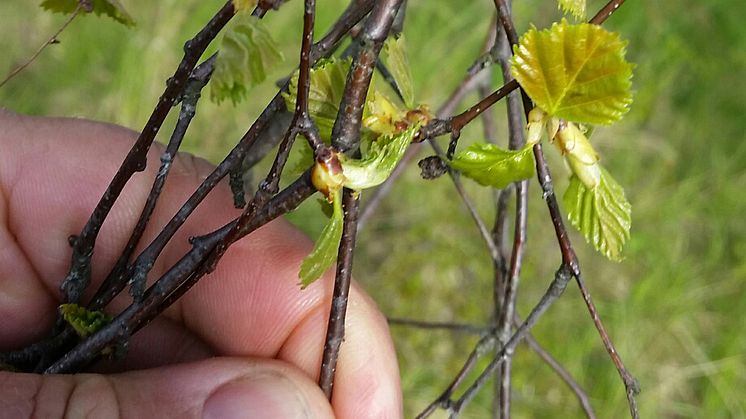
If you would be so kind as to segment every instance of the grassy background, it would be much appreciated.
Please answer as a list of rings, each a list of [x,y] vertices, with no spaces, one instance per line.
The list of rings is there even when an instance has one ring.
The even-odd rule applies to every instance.
[[[578,234],[573,235],[590,289],[624,360],[643,386],[639,401],[643,417],[746,418],[746,335],[742,316],[746,308],[746,119],[744,115],[746,56],[745,6],[735,0],[665,1],[627,3],[606,25],[630,40],[628,58],[637,64],[635,80],[636,99],[630,114],[621,124],[598,130],[593,139],[611,173],[625,188],[633,207],[633,231],[623,264],[611,263],[593,252]],[[137,129],[141,128],[181,56],[182,43],[194,34],[223,1],[121,0],[139,24],[133,30],[90,16],[77,20],[30,68],[0,90],[0,106],[29,114],[74,116],[110,121]],[[447,179],[423,182],[414,168],[405,175],[362,234],[356,261],[356,275],[389,316],[485,323],[491,309],[490,288],[491,267],[484,247]],[[406,28],[418,99],[437,107],[450,92],[479,51],[493,2],[410,1]],[[535,328],[535,336],[586,387],[600,418],[625,417],[624,389],[604,351],[576,289],[571,287]],[[477,338],[446,333],[393,328],[402,369],[407,415],[411,415],[439,394],[461,364]],[[514,418],[580,417],[577,403],[561,381],[525,347],[520,347],[515,365]],[[256,89],[251,99],[235,108],[203,101],[184,147],[216,162],[270,99],[274,89],[270,81]],[[0,74],[4,74],[32,53],[65,19],[39,10],[34,2],[12,0],[0,2]],[[537,184],[530,189],[530,221],[528,249],[519,298],[519,312],[526,314],[545,289],[560,260]],[[296,66],[302,2],[293,1],[265,18],[288,58],[271,80]],[[543,28],[560,16],[552,0],[516,1],[515,14],[519,33],[531,23]],[[290,217],[312,236],[318,233],[323,222],[314,203],[301,208]],[[327,28],[346,1],[320,1],[319,28]],[[487,222],[492,220],[490,192],[467,184]],[[488,417],[490,396],[482,393],[469,408],[466,417]],[[555,152],[548,153],[560,192],[564,186],[565,172]],[[462,136],[466,142],[480,139],[480,127],[476,124]],[[502,121],[505,108],[500,104],[493,109]],[[589,0],[589,9],[596,10],[604,2]],[[472,96],[461,105],[466,107],[478,98]],[[171,119],[159,137],[166,138]]]

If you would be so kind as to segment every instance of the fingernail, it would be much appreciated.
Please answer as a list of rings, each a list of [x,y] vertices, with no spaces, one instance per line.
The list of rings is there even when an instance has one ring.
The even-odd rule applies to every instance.
[[[310,418],[309,409],[298,388],[285,377],[277,375],[268,375],[258,377],[244,378],[225,384],[217,389],[207,400],[203,406],[203,419],[276,418]]]

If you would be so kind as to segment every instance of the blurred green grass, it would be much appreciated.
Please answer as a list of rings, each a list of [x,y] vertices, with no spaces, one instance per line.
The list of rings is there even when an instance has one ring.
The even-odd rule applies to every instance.
[[[746,335],[742,316],[746,309],[746,119],[744,115],[746,56],[745,5],[731,0],[664,2],[628,2],[605,25],[630,40],[628,58],[635,63],[635,102],[629,116],[619,125],[598,130],[593,139],[611,173],[625,188],[633,207],[633,231],[623,264],[609,262],[593,252],[578,234],[573,235],[588,285],[624,360],[643,385],[639,403],[644,418],[746,418]],[[139,24],[131,31],[106,19],[80,18],[28,69],[0,90],[0,105],[22,113],[93,118],[140,129],[181,57],[181,48],[223,1],[121,0]],[[389,316],[486,323],[491,309],[491,266],[478,235],[446,178],[424,183],[412,167],[362,233],[355,261],[356,276]],[[406,30],[418,99],[438,107],[479,52],[493,3],[444,1],[410,2]],[[600,417],[616,418],[627,415],[622,384],[604,351],[576,289],[571,287],[535,328],[535,337],[585,386]],[[283,48],[287,63],[239,107],[202,102],[184,148],[216,162],[256,117],[275,91],[271,81],[296,66],[302,2],[292,1],[265,19]],[[477,338],[393,327],[401,364],[407,416],[411,416],[439,394],[460,366]],[[526,348],[520,346],[515,363],[514,414],[516,418],[581,417],[576,401],[559,379]],[[35,2],[15,0],[0,2],[0,76],[29,56],[65,19],[42,11]],[[537,185],[531,185],[528,249],[519,297],[519,310],[525,315],[546,288],[560,260]],[[515,4],[516,23],[520,33],[532,23],[542,28],[560,16],[552,0],[527,0]],[[323,222],[313,201],[289,217],[312,236],[318,233]],[[346,1],[320,1],[317,34],[329,26]],[[487,222],[492,222],[491,192],[466,184]],[[488,417],[491,400],[487,390],[473,402],[464,417]],[[554,152],[549,152],[558,191],[564,187],[565,172]],[[461,136],[465,141],[481,139],[481,128],[476,124]],[[172,118],[158,137],[167,139]],[[590,0],[590,11],[602,6],[602,1]],[[493,110],[503,120],[503,104]],[[471,96],[461,106],[466,107],[478,98]]]

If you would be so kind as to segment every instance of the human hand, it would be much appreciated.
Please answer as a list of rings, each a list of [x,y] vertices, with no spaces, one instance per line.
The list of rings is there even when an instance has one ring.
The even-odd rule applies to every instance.
[[[296,274],[301,260],[311,249],[311,241],[283,220],[275,220],[232,246],[214,271],[145,328],[131,338],[127,359],[110,365],[99,365],[99,374],[47,375],[18,374],[0,371],[0,418],[51,417],[140,418],[148,417],[273,418],[401,418],[401,396],[396,359],[385,320],[372,301],[353,283],[332,401],[329,405],[315,382],[319,372],[331,292],[329,275],[301,292]],[[0,109],[0,350],[19,348],[43,337],[51,326],[61,297],[59,286],[71,258],[66,237],[79,232],[135,138],[134,132],[107,124],[71,119],[54,119],[19,116]],[[114,207],[100,233],[93,260],[93,281],[86,298],[90,297],[117,258],[144,203],[159,163],[158,149],[154,145],[145,175],[135,175]],[[155,279],[189,249],[187,237],[212,231],[237,215],[229,189],[223,185],[212,192],[165,249],[149,276]],[[141,242],[147,245],[212,168],[208,163],[183,154],[175,162],[157,208]],[[129,305],[129,296],[121,295],[109,305],[113,313]]]

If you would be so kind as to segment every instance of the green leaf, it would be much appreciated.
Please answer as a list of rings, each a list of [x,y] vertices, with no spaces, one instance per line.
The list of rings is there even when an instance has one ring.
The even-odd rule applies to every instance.
[[[244,99],[247,95],[251,88],[265,80],[269,71],[284,58],[263,22],[257,17],[251,15],[247,12],[239,12],[226,29],[222,39],[211,84],[211,99],[215,102],[219,103],[228,98],[235,104]]]
[[[580,20],[585,19],[586,4],[586,0],[559,0],[559,5],[564,12],[572,14],[576,18]]]
[[[234,10],[237,12],[241,11],[245,11],[252,12],[255,7],[257,3],[257,0],[233,0]]]
[[[632,100],[631,93],[632,65],[624,60],[626,43],[615,33],[609,32],[599,26],[585,23],[573,25],[564,19],[559,23],[554,23],[550,29],[540,31],[533,28],[521,37],[520,42],[515,48],[512,64],[512,74],[535,103],[550,115],[576,122],[595,124],[610,124],[621,118],[627,111]]]
[[[402,33],[397,36],[391,36],[385,41],[382,52],[382,57],[387,67],[394,79],[401,95],[407,108],[415,108],[412,76],[411,71],[406,50],[405,38]]]
[[[322,138],[329,141],[331,137],[331,133],[344,92],[347,74],[351,64],[350,60],[331,59],[320,61],[310,72],[309,113],[319,129]],[[299,72],[295,71],[290,81],[288,93],[283,93],[287,108],[291,111],[295,109]]]
[[[498,188],[504,188],[514,182],[530,178],[534,175],[535,166],[532,151],[532,147],[529,143],[520,150],[508,150],[502,149],[493,144],[483,143],[475,143],[457,154],[450,163],[451,167],[459,171],[465,176],[474,180],[484,186],[490,186]]]
[[[345,179],[344,186],[357,191],[373,187],[383,183],[390,175],[419,131],[421,125],[415,124],[397,135],[382,135],[372,142],[370,148],[362,160],[348,159],[341,155],[340,159]]]
[[[80,337],[84,338],[94,333],[110,322],[112,318],[101,311],[90,311],[76,304],[63,304],[58,307],[64,320],[69,323]]]
[[[573,175],[570,180],[570,184],[563,197],[563,201],[568,213],[568,219],[598,251],[611,260],[618,261],[623,259],[622,252],[623,246],[630,237],[631,217],[631,206],[625,196],[623,189],[608,173],[605,169],[601,168],[601,175],[599,184],[594,188],[588,189],[578,177]]]
[[[119,0],[91,0],[92,12],[98,15],[105,15],[110,17],[118,22],[130,27],[135,25],[135,22],[120,2]],[[78,8],[79,0],[44,0],[40,6],[45,9],[50,11],[67,14],[71,14]]]
[[[318,238],[312,251],[302,262],[299,273],[299,278],[301,282],[301,287],[305,288],[316,280],[332,265],[336,258],[343,230],[343,213],[341,201],[341,191],[336,191],[333,196],[333,212],[331,217]]]

